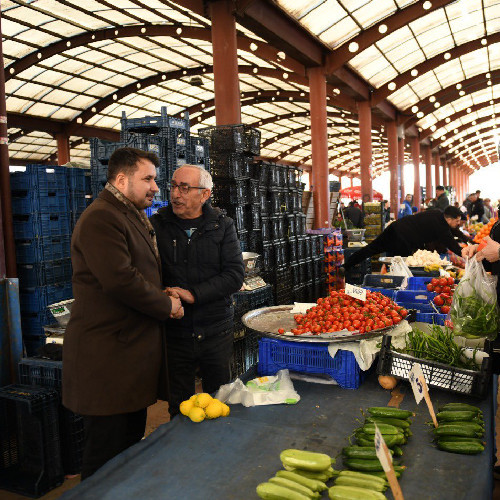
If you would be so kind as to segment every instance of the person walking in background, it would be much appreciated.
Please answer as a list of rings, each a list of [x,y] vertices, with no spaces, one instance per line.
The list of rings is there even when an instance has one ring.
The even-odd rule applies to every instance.
[[[450,206],[449,200],[445,193],[444,187],[440,185],[436,187],[436,196],[435,207],[444,212],[445,209],[449,206]]]
[[[491,199],[489,198],[485,198],[483,204],[484,208],[484,212],[482,220],[483,223],[487,224],[490,220],[492,218],[496,218],[498,214],[498,213],[495,209],[491,204]]]
[[[71,249],[74,300],[70,319],[65,332],[63,348],[63,405],[83,418],[85,435],[81,476],[84,481],[109,460],[142,439],[145,431],[147,408],[159,399],[167,399],[168,383],[165,366],[165,345],[161,322],[169,318],[182,318],[183,310],[180,299],[163,293],[161,281],[161,265],[154,231],[143,209],[152,204],[154,195],[158,190],[155,180],[159,160],[156,155],[132,148],[119,148],[111,155],[108,167],[108,183],[98,197],[85,211],[77,222],[72,236]]]
[[[221,210],[206,203],[210,198],[213,182],[210,173],[199,166],[183,165],[174,172],[170,187],[170,204],[151,217],[151,222],[156,232],[163,273],[163,283],[171,293],[178,294],[184,306],[185,314],[181,321],[166,320],[167,355],[170,385],[169,412],[172,417],[179,413],[179,404],[195,393],[195,374],[198,367],[201,373],[203,391],[211,393],[230,381],[230,365],[233,349],[233,309],[231,295],[240,290],[244,279],[244,267],[241,249],[233,220],[225,215]]]
[[[383,200],[384,221],[385,224],[389,223],[391,219],[390,216],[390,209],[388,200]]]
[[[356,207],[355,202],[351,201],[346,209],[343,211],[344,217],[350,220],[356,228],[364,228],[364,218],[363,213],[360,208]]]
[[[403,203],[398,213],[398,219],[402,218],[406,216],[411,215],[413,214],[412,205],[413,197],[411,194],[407,194]]]

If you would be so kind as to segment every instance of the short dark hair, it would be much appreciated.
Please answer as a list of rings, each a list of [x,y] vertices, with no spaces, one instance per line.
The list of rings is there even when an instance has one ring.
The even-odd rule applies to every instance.
[[[436,185],[436,190],[439,190],[444,191],[444,186],[440,185],[438,185],[437,187]]]
[[[482,193],[480,192],[482,191],[478,189],[477,191],[476,189],[476,194]]]
[[[109,181],[115,180],[118,173],[123,173],[128,176],[132,175],[138,168],[137,163],[142,159],[148,160],[152,162],[156,169],[159,165],[159,160],[157,155],[153,153],[134,148],[126,147],[122,147],[115,150],[109,159],[107,179]]]
[[[455,219],[459,217],[461,217],[462,214],[459,208],[449,205],[451,206],[446,207],[444,211],[444,216],[447,218]]]

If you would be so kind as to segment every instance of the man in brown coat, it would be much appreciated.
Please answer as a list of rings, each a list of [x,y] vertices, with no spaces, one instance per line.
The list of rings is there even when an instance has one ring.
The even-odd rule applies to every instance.
[[[63,345],[63,404],[72,411],[84,416],[85,438],[82,471],[82,480],[91,475],[106,462],[142,438],[145,430],[147,407],[155,403],[158,397],[166,399],[165,351],[161,325],[166,318],[182,318],[183,310],[179,297],[171,297],[162,291],[161,266],[154,231],[144,211],[152,202],[154,195],[158,190],[155,180],[158,159],[156,155],[132,148],[120,148],[111,156],[108,167],[108,182],[99,196],[83,214],[76,225],[72,238],[73,290],[75,298]]]

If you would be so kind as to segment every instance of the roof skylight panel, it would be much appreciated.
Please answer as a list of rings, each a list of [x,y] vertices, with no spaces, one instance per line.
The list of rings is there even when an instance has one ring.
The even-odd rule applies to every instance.
[[[366,29],[380,20],[385,18],[396,12],[396,6],[393,0],[373,0],[368,2],[364,2],[364,5],[356,9],[351,11],[354,18]]]
[[[311,10],[304,16],[300,18],[300,23],[313,33],[318,35],[338,22],[346,16],[346,12],[339,4],[336,0],[324,0],[319,5]]]
[[[322,41],[331,47],[335,48],[356,35],[360,32],[360,28],[351,18],[346,16],[331,27],[320,34],[319,37]]]

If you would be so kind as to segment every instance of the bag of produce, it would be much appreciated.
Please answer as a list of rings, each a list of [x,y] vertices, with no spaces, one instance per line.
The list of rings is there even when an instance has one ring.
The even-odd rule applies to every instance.
[[[487,338],[493,341],[497,335],[499,324],[499,315],[496,290],[497,277],[487,275],[482,264],[474,258],[466,261],[465,273],[455,290],[450,311],[450,318],[452,322],[454,334],[469,338]]]

